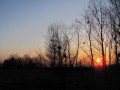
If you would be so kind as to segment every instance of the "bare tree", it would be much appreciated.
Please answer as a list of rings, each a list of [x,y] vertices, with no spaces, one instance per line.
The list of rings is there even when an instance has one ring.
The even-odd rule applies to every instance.
[[[65,57],[65,63],[67,59],[66,60],[67,56],[67,53],[66,55],[68,49],[69,56],[67,57],[70,57],[70,49],[68,37],[66,33],[65,26],[66,25],[62,24],[54,23],[55,24],[51,24],[48,29],[48,33],[47,37],[48,35],[47,40],[47,48],[46,53],[47,57],[49,57],[51,65],[54,67],[57,65],[59,65],[60,68],[63,64],[63,60]]]
[[[86,25],[85,24],[85,29],[87,33],[89,42],[89,46],[91,55],[90,59],[91,57],[91,65],[93,69],[94,67],[93,53],[92,42],[92,17],[91,17],[87,14],[90,14],[86,12],[85,15],[85,21],[88,27],[86,29]]]
[[[97,38],[96,39],[99,44],[101,47],[101,52],[103,65],[104,69],[106,67],[106,63],[105,48],[105,35],[106,29],[105,31],[106,27],[106,16],[107,18],[106,11],[106,7],[104,3],[106,3],[102,0],[91,0],[89,7],[90,12],[89,15],[92,15],[93,20],[92,23],[93,21],[92,25],[92,29]]]
[[[77,67],[78,57],[79,52],[80,38],[80,27],[79,25],[75,25],[67,26],[63,24],[56,23],[51,25],[50,26],[48,29],[47,45],[46,43],[47,47],[46,54],[48,58],[49,56],[50,61],[52,66],[59,65],[59,67],[63,66],[65,63],[65,66],[69,65],[70,67],[74,66],[74,62],[75,63]]]
[[[76,44],[75,42],[76,46],[76,49],[75,54],[73,58],[73,64],[75,61],[76,68],[78,64],[78,57],[80,46],[80,34],[81,24],[76,23],[72,25],[72,27],[75,33],[75,40]]]
[[[111,36],[113,39],[114,43],[114,47],[116,60],[116,64],[120,63],[119,62],[118,53],[118,47],[119,49],[118,45],[118,43],[120,47],[120,1],[118,0],[109,0],[109,2],[110,2],[108,15],[110,23],[111,32]]]

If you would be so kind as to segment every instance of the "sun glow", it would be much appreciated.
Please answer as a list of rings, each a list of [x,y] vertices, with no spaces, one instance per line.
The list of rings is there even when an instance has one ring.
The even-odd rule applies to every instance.
[[[100,62],[101,64],[101,62],[100,58],[97,58],[96,62],[99,64]]]
[[[94,65],[95,63],[95,69],[98,70],[102,70],[103,68],[102,59],[100,58],[98,58],[96,59]]]

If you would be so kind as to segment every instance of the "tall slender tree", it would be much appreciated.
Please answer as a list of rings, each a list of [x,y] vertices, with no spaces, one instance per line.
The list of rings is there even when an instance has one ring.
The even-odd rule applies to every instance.
[[[106,18],[107,16],[105,10],[106,12],[106,7],[104,3],[106,3],[102,0],[90,0],[89,11],[90,11],[89,15],[92,15],[93,20],[92,23],[91,27],[93,27],[94,34],[96,34],[96,37],[99,37],[96,39],[99,44],[101,47],[101,53],[103,65],[104,69],[106,67],[106,63],[105,48],[105,35],[106,29],[105,31],[106,27]]]

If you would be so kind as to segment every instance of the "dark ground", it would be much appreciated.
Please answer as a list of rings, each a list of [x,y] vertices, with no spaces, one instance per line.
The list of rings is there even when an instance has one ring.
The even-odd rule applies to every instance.
[[[5,69],[7,70],[0,69],[0,90],[120,90],[120,67],[112,66],[112,67],[103,71],[94,71],[94,73],[91,69],[77,68],[53,68],[35,69],[28,70],[26,69]]]

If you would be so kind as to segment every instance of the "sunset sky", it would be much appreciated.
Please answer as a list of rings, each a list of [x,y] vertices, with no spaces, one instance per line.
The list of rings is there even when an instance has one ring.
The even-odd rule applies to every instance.
[[[81,18],[81,16],[86,8],[87,8],[88,2],[90,0],[0,0],[0,60],[7,58],[9,55],[14,54],[23,55],[27,53],[28,54],[33,55],[36,48],[45,48],[44,45],[45,40],[44,38],[47,32],[47,29],[49,25],[55,22],[62,22],[68,25],[72,23],[77,17],[77,19]]]

